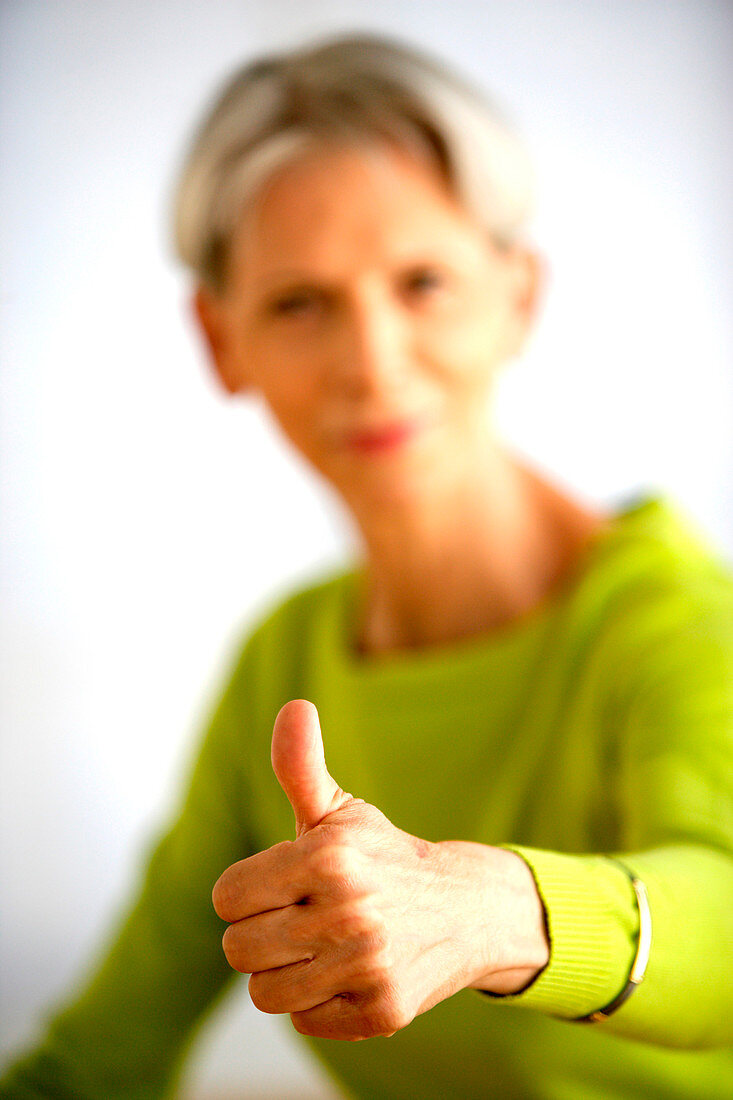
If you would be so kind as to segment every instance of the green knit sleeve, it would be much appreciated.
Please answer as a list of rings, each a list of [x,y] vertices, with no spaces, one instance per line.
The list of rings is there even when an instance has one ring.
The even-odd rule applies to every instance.
[[[241,825],[246,797],[246,779],[243,748],[246,744],[246,648],[239,647],[239,659],[209,716],[172,817],[150,844],[132,900],[117,918],[97,956],[72,993],[47,1016],[40,1041],[10,1066],[0,1081],[1,1100],[150,1100],[172,1094],[199,1023],[234,976],[221,947],[223,924],[211,906],[212,885],[226,867],[253,851]]]
[[[548,966],[526,990],[503,1000],[569,1019],[589,1013],[610,1002],[624,987],[635,953],[639,922],[635,896],[628,877],[604,855],[617,855],[646,885],[652,921],[652,947],[645,979],[624,1004],[605,1021],[587,1025],[663,1046],[698,1049],[727,1045],[733,1041],[733,687],[733,587],[728,580],[718,589],[708,585],[660,604],[655,629],[647,629],[620,681],[615,711],[617,768],[609,777],[609,794],[621,823],[620,844],[616,852],[572,855],[507,845],[523,857],[532,869],[546,910],[552,952]]]

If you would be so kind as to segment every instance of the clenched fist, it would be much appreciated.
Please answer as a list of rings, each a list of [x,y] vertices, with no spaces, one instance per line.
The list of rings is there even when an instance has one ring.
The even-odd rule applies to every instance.
[[[451,841],[432,843],[398,829],[377,808],[342,790],[327,772],[317,709],[304,699],[288,702],[276,717],[272,742],[272,767],[295,813],[296,837],[229,866],[212,890],[217,915],[230,923],[222,938],[226,956],[233,969],[250,974],[249,989],[254,1006],[267,1013],[289,1013],[296,1031],[312,1036],[350,1040],[392,1035],[434,1005],[466,986],[510,993],[526,985],[549,960],[542,908],[530,870],[516,853],[471,842]]]

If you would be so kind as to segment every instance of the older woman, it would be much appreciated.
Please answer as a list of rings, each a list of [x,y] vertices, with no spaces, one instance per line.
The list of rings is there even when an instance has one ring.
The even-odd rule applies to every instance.
[[[265,1012],[285,1013],[351,1095],[362,1097],[728,1097],[732,1094],[733,830],[733,574],[686,517],[663,495],[647,494],[606,513],[578,502],[509,451],[492,428],[489,406],[497,371],[520,352],[536,314],[543,267],[519,235],[531,193],[520,146],[478,93],[417,52],[376,37],[353,36],[253,62],[231,79],[199,129],[183,173],[177,204],[177,247],[196,277],[195,310],[216,375],[230,394],[261,394],[286,437],[336,491],[352,514],[364,544],[355,566],[295,593],[264,617],[236,652],[176,816],[152,849],[141,889],[86,989],[56,1014],[42,1043],[6,1075],[2,1096],[161,1097],[179,1073],[191,1028],[237,970],[248,974],[252,1001]]]

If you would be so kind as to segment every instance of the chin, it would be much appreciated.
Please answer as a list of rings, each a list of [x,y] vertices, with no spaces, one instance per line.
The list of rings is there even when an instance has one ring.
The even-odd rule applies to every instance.
[[[349,508],[356,513],[365,509],[411,511],[442,497],[449,484],[445,463],[440,469],[431,469],[425,462],[401,464],[397,467],[356,471],[349,477],[331,481]]]

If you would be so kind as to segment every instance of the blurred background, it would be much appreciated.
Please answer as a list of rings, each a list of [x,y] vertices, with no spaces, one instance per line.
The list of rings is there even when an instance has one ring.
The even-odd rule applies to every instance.
[[[169,812],[229,654],[251,621],[287,591],[340,564],[354,551],[353,535],[337,503],[280,439],[257,403],[219,391],[191,320],[189,279],[173,260],[168,237],[172,182],[193,124],[229,69],[256,54],[342,30],[383,30],[431,50],[481,84],[508,112],[533,153],[540,185],[539,207],[529,235],[546,258],[549,279],[538,329],[525,355],[500,379],[497,422],[506,440],[586,501],[607,507],[647,490],[668,492],[733,562],[732,237],[733,5],[727,0],[387,0],[128,0],[118,2],[5,0],[0,6],[2,268],[0,294],[2,476],[0,488],[2,753],[0,764],[2,923],[0,1060],[33,1039],[51,1005],[64,997],[128,896],[143,848]],[[246,976],[197,1038],[186,1086],[189,1100],[229,1097],[336,1098],[320,1069],[299,1046],[288,1017],[268,1017],[251,1006]]]

